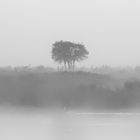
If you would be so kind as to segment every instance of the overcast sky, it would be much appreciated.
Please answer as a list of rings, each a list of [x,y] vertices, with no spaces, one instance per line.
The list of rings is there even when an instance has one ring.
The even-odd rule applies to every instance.
[[[120,66],[133,65],[140,65],[140,0],[0,0],[0,66],[10,65],[14,66],[19,65],[43,65],[47,66],[55,65],[51,59],[51,45],[56,41],[62,40],[66,40],[76,42],[83,43],[90,52],[89,59],[85,61],[82,65],[88,66],[92,65],[96,66],[103,65]]]

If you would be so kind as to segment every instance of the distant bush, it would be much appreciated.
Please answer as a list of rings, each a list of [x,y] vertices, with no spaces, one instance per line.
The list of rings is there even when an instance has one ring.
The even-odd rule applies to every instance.
[[[136,80],[132,81],[128,81],[124,83],[126,84],[124,84],[126,89],[131,90],[136,90],[140,89],[140,81]]]

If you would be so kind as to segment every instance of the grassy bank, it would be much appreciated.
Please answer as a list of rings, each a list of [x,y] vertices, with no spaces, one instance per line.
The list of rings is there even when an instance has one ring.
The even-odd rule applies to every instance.
[[[28,72],[22,73],[18,72],[10,73],[0,73],[0,106],[22,106],[26,107],[45,108],[56,108],[78,109],[76,108],[82,109],[105,110],[116,110],[129,109],[140,108],[140,81],[133,79],[133,81],[130,79],[124,80],[112,77],[113,76],[84,72],[63,72],[41,73],[36,73]]]

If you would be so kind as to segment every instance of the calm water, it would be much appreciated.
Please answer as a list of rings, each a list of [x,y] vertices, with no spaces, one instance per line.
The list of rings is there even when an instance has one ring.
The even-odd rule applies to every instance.
[[[34,112],[30,113],[24,112],[18,112],[14,111],[10,112],[5,111],[1,111],[0,116],[0,140],[140,140],[140,115],[138,114],[87,114],[73,113],[71,112],[67,113],[61,112],[54,113]]]

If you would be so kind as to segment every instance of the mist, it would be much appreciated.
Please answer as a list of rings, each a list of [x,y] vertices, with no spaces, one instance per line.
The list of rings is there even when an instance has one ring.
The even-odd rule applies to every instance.
[[[67,40],[77,42],[83,42],[90,52],[89,59],[82,64],[85,66],[100,66],[104,64],[114,66],[134,66],[139,65],[139,49],[140,41],[139,43],[140,30],[139,26],[140,18],[139,11],[140,3],[138,0],[132,1],[120,0],[112,2],[111,0],[105,0],[107,1],[99,0],[94,2],[90,0],[86,1],[73,0],[69,1],[60,0],[59,2],[55,0],[40,0],[42,1],[34,0],[36,1],[30,0],[21,1],[13,0],[6,0],[0,2],[0,31],[1,29],[0,36],[1,40],[0,45],[0,57],[1,55],[0,64],[1,66],[14,65],[12,66],[26,65],[30,64],[34,66],[41,64],[52,66],[57,66],[52,60],[50,54],[52,43],[58,40]]]

